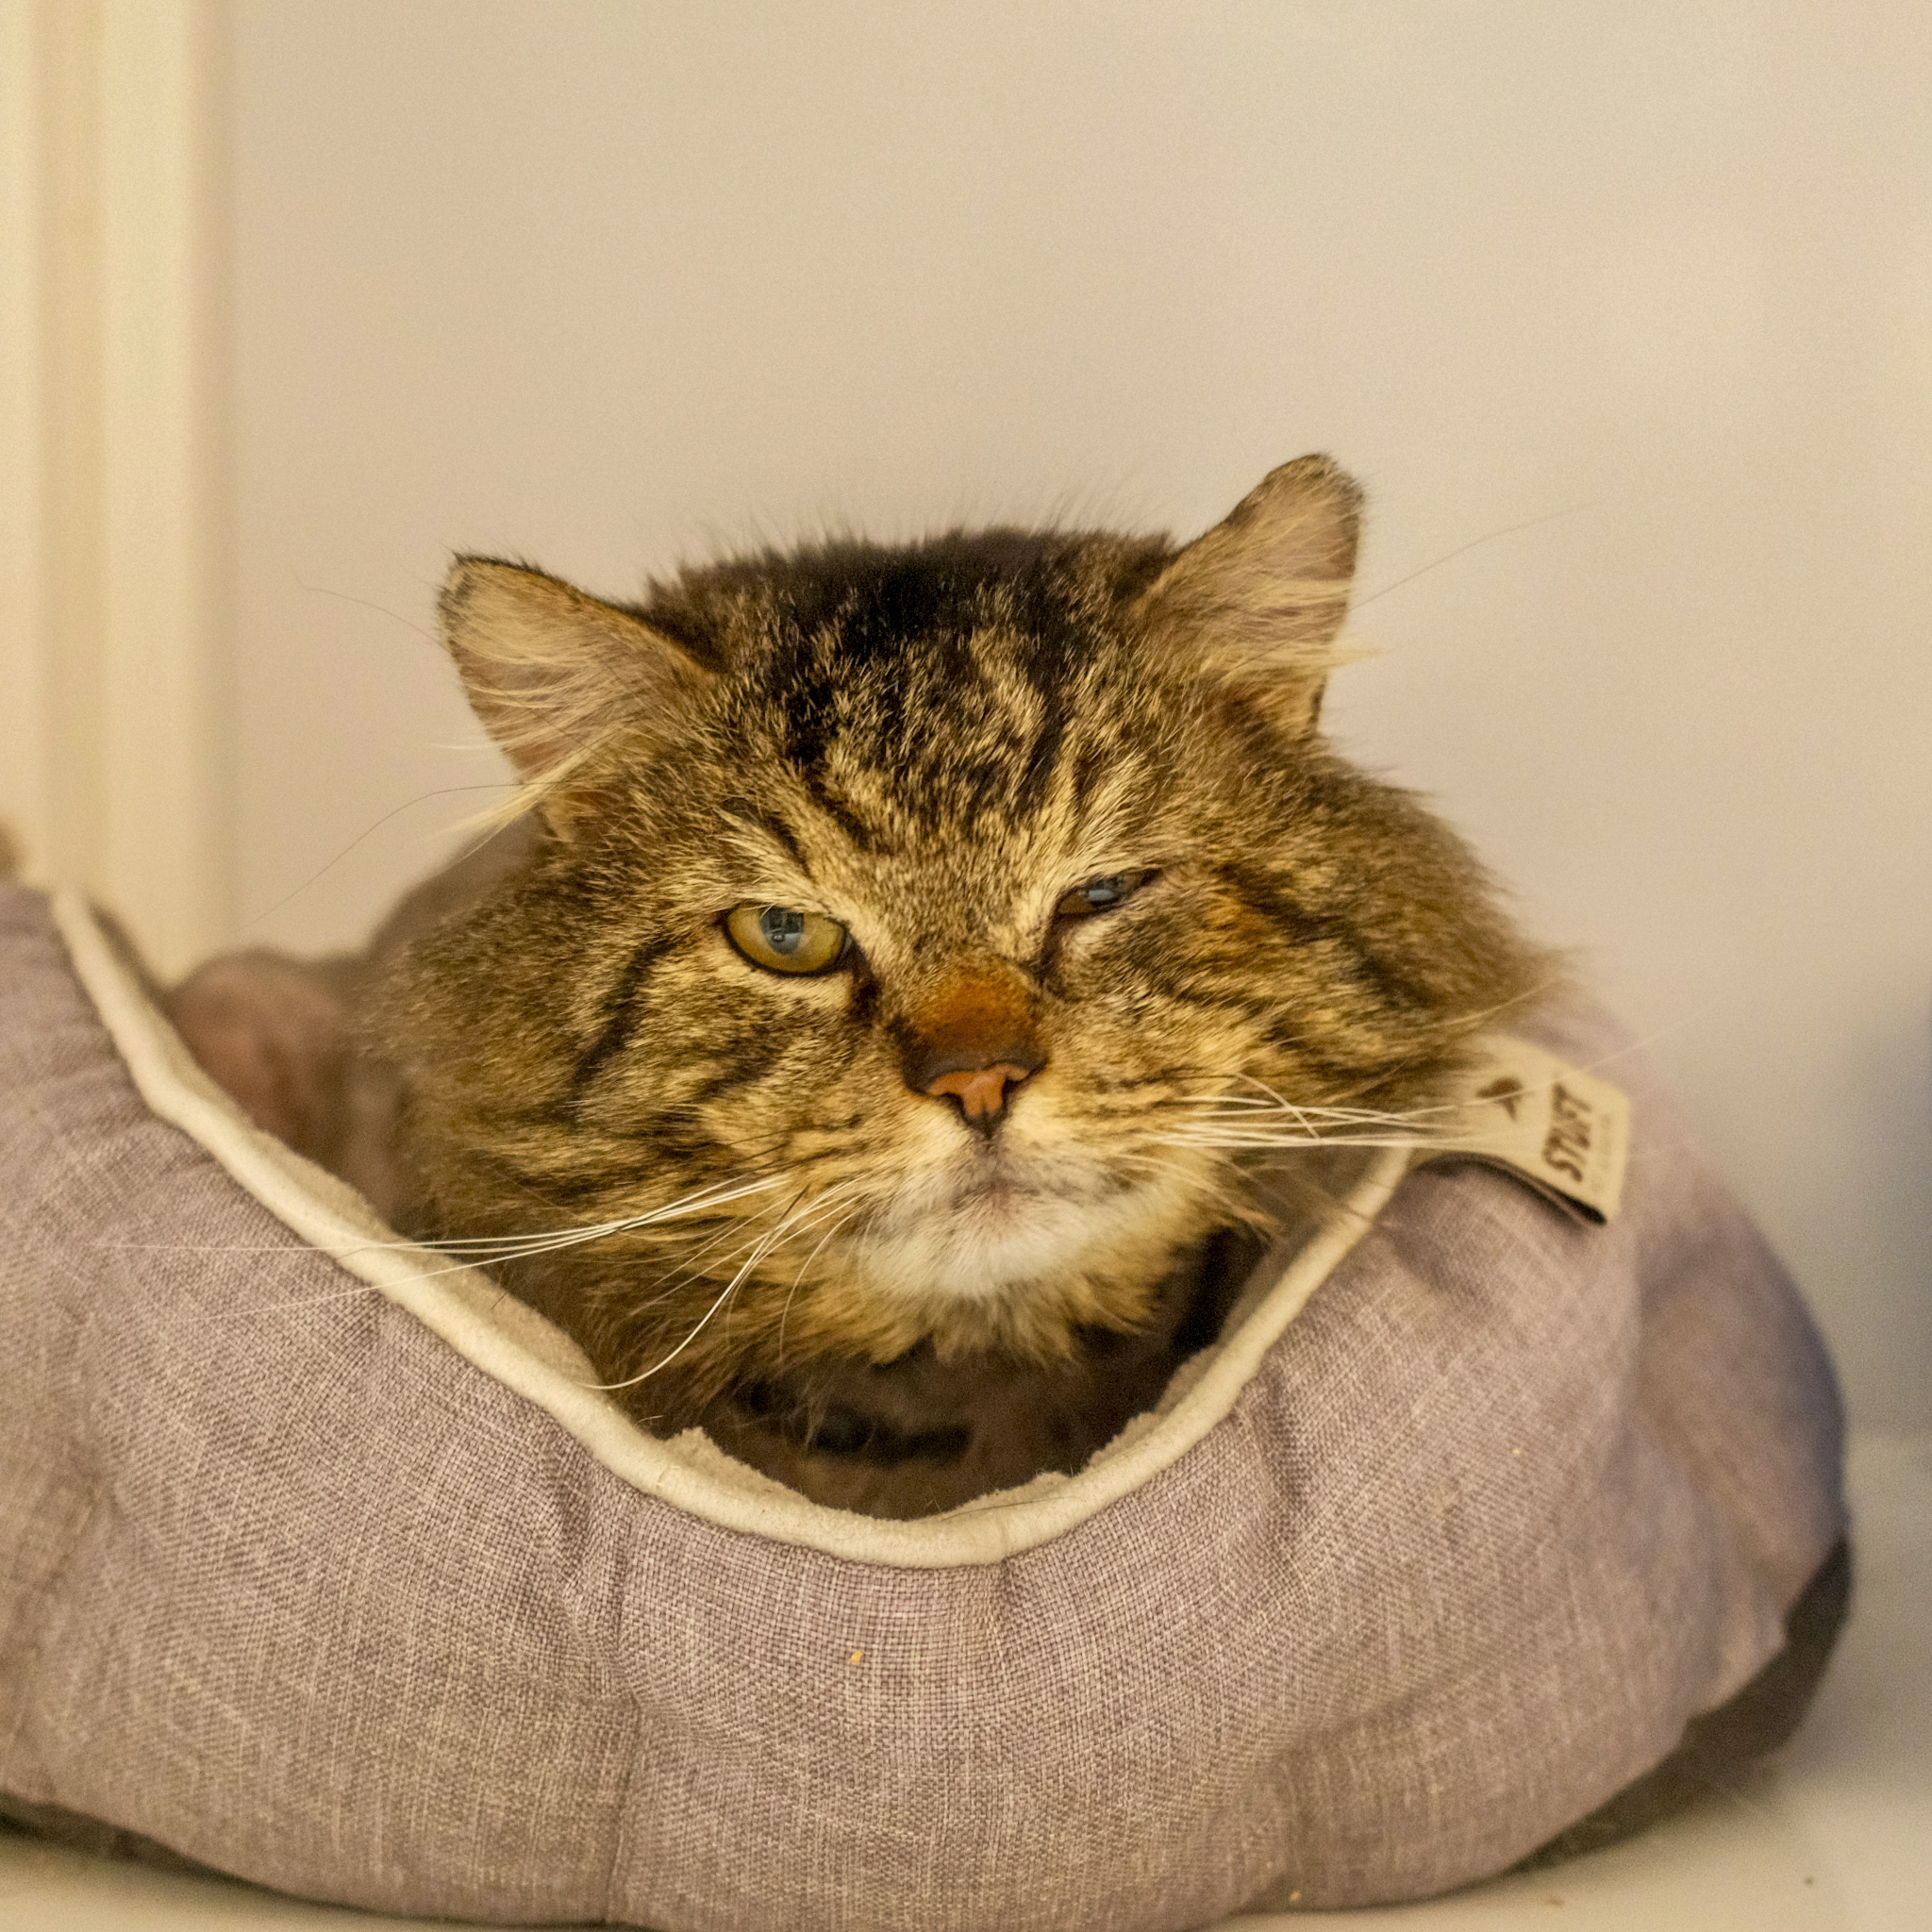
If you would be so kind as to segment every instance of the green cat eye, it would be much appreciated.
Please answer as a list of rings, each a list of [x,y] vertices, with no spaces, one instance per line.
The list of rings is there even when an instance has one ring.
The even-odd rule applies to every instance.
[[[736,949],[752,963],[774,973],[802,975],[824,971],[843,955],[848,938],[844,926],[819,914],[748,903],[734,908],[725,918],[726,930]]]
[[[1111,909],[1140,890],[1154,875],[1148,870],[1092,877],[1067,892],[1057,905],[1056,916],[1061,918],[1083,918]]]

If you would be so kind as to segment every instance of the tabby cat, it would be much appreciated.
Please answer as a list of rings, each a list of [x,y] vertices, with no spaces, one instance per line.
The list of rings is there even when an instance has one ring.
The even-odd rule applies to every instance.
[[[1509,927],[1464,846],[1410,797],[1341,759],[1317,723],[1357,550],[1358,490],[1324,457],[1274,470],[1224,522],[1188,545],[1108,534],[998,529],[890,547],[847,541],[694,568],[631,606],[603,603],[533,568],[458,558],[441,599],[444,640],[475,710],[525,779],[519,823],[406,907],[365,958],[302,967],[260,955],[207,967],[171,1003],[193,1047],[262,1122],[359,1185],[414,1235],[493,1245],[493,1273],[573,1335],[643,1426],[664,1435],[699,1424],[733,1454],[824,1502],[913,1517],[1089,1457],[1217,1331],[1268,1214],[1226,1122],[1277,1121],[1287,1140],[1413,1113],[1444,1095],[1477,1029],[1537,988],[1546,965]]]

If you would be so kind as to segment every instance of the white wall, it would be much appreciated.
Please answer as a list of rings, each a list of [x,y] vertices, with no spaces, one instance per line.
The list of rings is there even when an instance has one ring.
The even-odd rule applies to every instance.
[[[351,938],[415,871],[494,772],[425,632],[448,550],[513,552],[619,595],[693,547],[847,522],[879,534],[1058,512],[1191,531],[1215,519],[1273,463],[1313,446],[1336,452],[1374,493],[1360,630],[1381,654],[1339,681],[1330,716],[1358,756],[1431,791],[1513,883],[1535,927],[1575,943],[1669,1069],[1697,1123],[1814,1297],[1865,1425],[1932,1424],[1932,653],[1926,642],[1932,450],[1932,43],[1921,1],[1254,0],[1254,4],[644,4],[644,0],[237,0],[232,8],[238,826],[236,897],[249,935],[308,948]]]

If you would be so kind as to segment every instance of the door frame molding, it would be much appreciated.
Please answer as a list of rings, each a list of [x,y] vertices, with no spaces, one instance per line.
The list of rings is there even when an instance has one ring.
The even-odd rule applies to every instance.
[[[79,885],[125,922],[158,970],[175,974],[221,940],[229,926],[227,660],[225,619],[226,393],[222,297],[224,40],[216,0],[0,0],[0,817],[10,824],[29,878]]]

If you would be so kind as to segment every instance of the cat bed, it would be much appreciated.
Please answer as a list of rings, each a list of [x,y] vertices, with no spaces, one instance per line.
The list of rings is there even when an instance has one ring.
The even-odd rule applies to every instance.
[[[1491,1167],[1375,1152],[1350,1183],[1349,1214],[1271,1253],[1224,1340],[1089,1469],[916,1523],[823,1509],[732,1463],[698,1437],[654,1441],[610,1405],[572,1343],[482,1276],[397,1241],[354,1194],[251,1127],[196,1069],[84,909],[0,886],[0,1790],[15,1816],[75,1820],[288,1891],[389,1911],[512,1922],[617,1922],[684,1932],[832,1928],[1186,1928],[1234,1911],[1357,1905],[1434,1893],[1518,1862],[1668,1757],[1690,1723],[1776,1666],[1787,1614],[1842,1534],[1839,1409],[1828,1363],[1787,1278],[1626,1057],[1614,1069],[1634,1102],[1623,1211],[1594,1226]],[[1542,1043],[1585,1067],[1622,1051],[1607,1022],[1547,1016]]]

